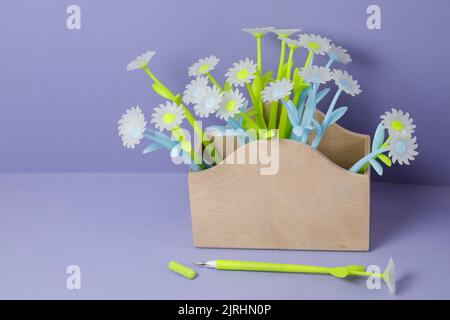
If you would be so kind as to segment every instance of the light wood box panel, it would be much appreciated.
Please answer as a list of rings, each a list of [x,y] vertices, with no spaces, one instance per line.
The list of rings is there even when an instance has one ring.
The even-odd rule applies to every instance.
[[[370,136],[354,133],[334,124],[327,131],[318,150],[296,141],[285,139],[279,141],[279,172],[274,175],[260,175],[261,164],[227,164],[223,162],[205,171],[189,173],[189,189],[194,245],[198,247],[225,248],[290,249],[320,250],[369,251],[370,197],[370,168],[363,174],[354,174],[346,170],[364,155],[370,152]],[[225,150],[222,144],[225,140],[218,137],[214,142],[224,157],[244,156],[252,146],[248,144],[234,150]],[[315,117],[320,120],[324,115],[318,111]]]

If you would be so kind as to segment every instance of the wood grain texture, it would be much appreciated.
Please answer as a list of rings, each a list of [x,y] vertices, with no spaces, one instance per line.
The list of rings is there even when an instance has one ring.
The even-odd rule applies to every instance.
[[[235,248],[332,250],[355,251],[367,251],[369,246],[370,198],[370,169],[364,174],[349,173],[346,169],[370,151],[370,137],[349,131],[335,124],[327,132],[318,151],[300,142],[289,140],[278,141],[279,153],[279,172],[274,175],[260,175],[260,168],[265,165],[257,164],[225,164],[229,157],[244,157],[255,142],[241,147],[234,152],[227,151],[228,158],[217,166],[204,171],[189,173],[189,185],[194,244],[198,247]],[[324,116],[318,112],[315,117],[319,118]]]

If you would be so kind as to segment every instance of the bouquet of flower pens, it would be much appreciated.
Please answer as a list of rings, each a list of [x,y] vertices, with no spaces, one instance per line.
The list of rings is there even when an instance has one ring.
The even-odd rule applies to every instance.
[[[345,71],[330,68],[336,64],[348,64],[352,60],[346,49],[335,45],[327,38],[312,34],[301,34],[297,37],[292,36],[301,29],[276,29],[271,27],[243,29],[255,37],[257,45],[257,64],[247,58],[234,64],[225,74],[226,81],[222,86],[212,73],[220,59],[212,55],[199,60],[188,69],[189,76],[195,77],[186,87],[182,94],[175,94],[164,85],[149,69],[148,64],[156,52],[148,51],[137,58],[127,65],[128,70],[143,69],[153,81],[153,90],[168,101],[154,108],[150,121],[156,129],[148,128],[144,115],[139,106],[128,109],[118,122],[118,130],[125,147],[134,148],[143,138],[152,142],[143,149],[144,154],[160,149],[168,149],[171,157],[180,159],[195,171],[204,170],[219,163],[223,160],[215,149],[210,133],[232,134],[242,143],[262,139],[291,139],[318,148],[328,128],[339,120],[349,109],[345,106],[335,108],[342,93],[354,96],[360,94],[361,90],[357,81]],[[371,152],[355,163],[348,171],[362,173],[368,166],[372,166],[378,174],[382,175],[383,169],[380,162],[390,167],[393,163],[407,164],[418,155],[416,139],[413,135],[416,126],[409,114],[399,110],[393,109],[383,115],[374,135]],[[280,41],[280,56],[277,71],[263,72],[262,61],[262,38],[270,33],[275,34]],[[334,96],[321,122],[317,121],[315,117],[317,106],[332,89],[328,88],[320,89],[320,85],[327,85],[332,79],[336,88]],[[197,117],[204,118],[213,114],[226,122],[221,126],[213,126],[203,129],[200,122],[187,106],[192,106],[193,111]],[[200,139],[204,156],[193,145],[183,124],[185,118],[193,131]],[[302,67],[296,67],[296,51],[307,50],[306,60]],[[314,58],[319,55],[328,55],[328,62],[323,66],[316,66]],[[245,98],[242,90],[246,91],[250,102]]]

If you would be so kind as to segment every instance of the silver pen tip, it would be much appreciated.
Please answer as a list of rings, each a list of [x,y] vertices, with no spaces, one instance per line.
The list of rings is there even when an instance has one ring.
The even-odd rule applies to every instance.
[[[193,264],[196,265],[201,266],[205,266],[208,264],[206,262],[196,261],[194,261]]]

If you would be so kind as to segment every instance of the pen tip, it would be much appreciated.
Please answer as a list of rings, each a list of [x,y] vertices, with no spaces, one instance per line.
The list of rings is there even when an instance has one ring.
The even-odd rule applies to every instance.
[[[198,261],[194,261],[193,264],[196,265],[200,266],[204,266],[207,264],[204,262]]]

